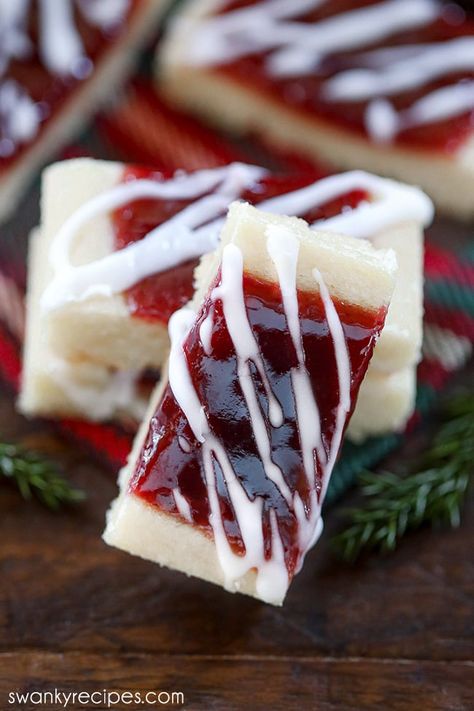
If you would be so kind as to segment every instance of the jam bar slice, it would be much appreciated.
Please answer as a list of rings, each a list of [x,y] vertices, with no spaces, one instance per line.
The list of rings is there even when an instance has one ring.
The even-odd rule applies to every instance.
[[[393,251],[377,251],[366,241],[312,230],[300,219],[270,215],[242,202],[231,206],[218,251],[204,258],[197,272],[198,288],[192,305],[175,312],[170,322],[171,350],[165,376],[151,401],[149,413],[137,437],[129,463],[120,476],[121,493],[110,509],[104,538],[107,543],[156,562],[274,604],[282,603],[292,578],[301,567],[306,553],[322,532],[321,507],[341,442],[377,339],[382,330],[394,284],[396,261]]]
[[[158,81],[166,95],[176,104],[208,117],[214,123],[237,132],[257,132],[280,147],[296,149],[339,168],[361,168],[421,186],[443,209],[465,219],[474,216],[474,19],[458,4],[436,0],[347,0],[328,2],[317,0],[190,0],[172,24],[164,47],[160,45]]]
[[[159,20],[169,0],[3,0],[0,4],[0,222],[12,213],[23,191],[41,165],[77,132],[83,130],[86,119],[103,99],[110,98],[115,86],[124,79],[131,68],[138,50],[146,44],[157,30]]]

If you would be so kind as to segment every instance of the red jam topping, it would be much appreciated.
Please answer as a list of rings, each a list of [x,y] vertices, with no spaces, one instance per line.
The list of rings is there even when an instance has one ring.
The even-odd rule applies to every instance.
[[[298,526],[295,516],[277,486],[267,478],[258,451],[249,412],[239,384],[236,353],[227,328],[221,301],[207,299],[184,344],[184,349],[195,390],[205,410],[211,431],[223,444],[235,472],[250,499],[259,496],[263,498],[263,526],[266,556],[270,557],[271,532],[270,525],[270,509],[276,511],[288,571],[291,579],[299,560]],[[189,503],[193,524],[212,537],[208,496],[201,446],[194,435],[168,384],[150,426],[129,488],[138,496],[161,511],[180,518],[173,492],[176,487]],[[244,296],[249,321],[258,343],[269,383],[283,409],[284,423],[278,428],[267,426],[271,441],[272,460],[281,468],[291,492],[298,491],[304,503],[308,505],[309,493],[301,453],[290,370],[298,365],[297,356],[288,330],[279,287],[246,274],[244,278]],[[335,428],[335,414],[339,399],[338,380],[333,341],[329,333],[323,305],[318,295],[299,291],[298,296],[303,344],[306,355],[306,365],[320,413],[323,444],[328,452]],[[383,326],[385,310],[376,313],[336,301],[335,306],[341,321],[349,350],[351,371],[351,403],[355,400],[378,334]],[[215,461],[214,468],[225,531],[233,550],[241,555],[245,548],[220,466]],[[210,355],[205,353],[200,337],[200,326],[209,314],[213,302],[214,308]],[[268,412],[265,391],[255,368],[251,367],[262,411]],[[321,471],[316,471],[317,490],[321,488]],[[213,286],[221,282],[218,274]]]
[[[193,272],[199,260],[192,260],[176,267],[149,277],[131,288],[125,294],[129,310],[132,315],[151,321],[159,321],[166,324],[173,312],[185,305],[193,297]],[[142,239],[149,231],[171,218],[190,204],[190,200],[153,200],[135,201],[115,211],[112,218],[114,226],[116,249],[120,249],[131,243]],[[309,185],[322,176],[318,173],[306,173],[298,176],[267,176],[244,190],[241,196],[242,199],[256,205],[264,200],[294,191]],[[340,213],[343,209],[355,207],[368,196],[364,190],[351,192],[314,209],[302,216],[309,222],[331,217]],[[123,181],[139,179],[165,180],[170,178],[172,174],[135,166],[129,166],[124,170]]]
[[[422,27],[400,32],[382,43],[372,44],[354,52],[347,51],[325,57],[310,75],[287,78],[282,78],[270,74],[266,67],[267,51],[243,57],[212,69],[247,87],[251,87],[261,95],[266,94],[270,101],[283,102],[303,114],[326,121],[347,130],[366,135],[364,119],[368,104],[365,100],[348,102],[325,100],[321,90],[323,83],[339,72],[361,67],[355,58],[362,51],[369,51],[389,46],[421,44],[445,41],[466,36],[474,36],[474,21],[466,17],[464,11],[452,3],[446,3],[446,9],[438,18]],[[419,149],[455,152],[474,132],[473,112],[467,110],[464,114],[426,124],[402,129],[394,139],[395,143]],[[419,99],[437,89],[464,79],[474,79],[474,72],[467,71],[456,72],[428,82],[421,87],[389,97],[391,103],[397,111],[405,109]],[[374,4],[377,0],[333,0],[324,3],[317,9],[290,20],[296,22],[311,23]],[[221,13],[258,4],[253,0],[233,0],[220,9]]]
[[[0,173],[5,170],[27,150],[33,140],[39,138],[51,119],[72,99],[76,90],[91,74],[104,56],[122,37],[132,16],[141,4],[143,0],[129,0],[129,10],[122,21],[106,28],[87,21],[74,3],[73,8],[73,17],[74,27],[80,37],[84,50],[84,59],[76,69],[76,76],[53,74],[46,68],[40,56],[39,15],[39,2],[31,3],[31,9],[27,9],[27,33],[31,43],[31,51],[28,56],[10,60],[5,74],[0,75],[0,84],[14,82],[28,95],[39,110],[39,121],[38,130],[30,141],[13,143],[5,130],[9,118],[0,112]],[[2,54],[0,46],[0,59]]]

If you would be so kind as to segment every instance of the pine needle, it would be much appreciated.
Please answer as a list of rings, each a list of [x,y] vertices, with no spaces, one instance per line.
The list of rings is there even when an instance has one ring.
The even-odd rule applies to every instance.
[[[73,504],[85,500],[85,492],[72,487],[70,483],[59,474],[55,466],[50,462],[44,459],[40,455],[13,444],[0,443],[0,475],[9,480],[16,485],[24,499],[35,497],[50,509],[56,510],[65,504]]]
[[[389,472],[375,473],[364,471],[359,478],[363,502],[361,507],[345,510],[349,520],[346,529],[332,540],[335,550],[346,560],[353,563],[364,550],[393,551],[402,537],[409,531],[416,529],[425,524],[438,525],[443,524],[453,527],[460,526],[462,505],[468,489],[474,461],[474,395],[464,394],[451,399],[444,410],[444,421],[417,470],[410,475],[402,477]]]

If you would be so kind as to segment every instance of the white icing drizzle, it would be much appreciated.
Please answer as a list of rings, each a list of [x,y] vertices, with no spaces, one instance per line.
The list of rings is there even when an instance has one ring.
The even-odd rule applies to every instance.
[[[197,395],[192,382],[185,353],[183,349],[183,344],[196,320],[196,314],[189,308],[183,308],[174,313],[171,318],[168,326],[171,344],[169,360],[169,370],[168,374],[170,387],[179,406],[184,413],[194,435],[198,442],[204,443],[207,432],[206,415]]]
[[[267,477],[274,482],[288,503],[291,499],[291,493],[281,470],[271,459],[271,445],[265,421],[259,404],[256,387],[250,368],[250,363],[254,364],[260,377],[268,399],[268,417],[273,427],[280,427],[283,422],[283,413],[281,407],[270,386],[258,345],[249,322],[245,305],[242,285],[243,281],[243,258],[241,250],[233,244],[228,244],[223,251],[221,266],[221,284],[212,291],[211,298],[214,302],[221,299],[228,331],[236,351],[239,381],[249,412],[257,446]]]
[[[103,28],[111,27],[117,24],[125,17],[129,4],[129,0],[78,0],[78,5],[84,17],[88,20],[90,24]]]
[[[117,23],[125,16],[130,0],[34,0],[38,15],[38,55],[43,65],[51,75],[63,77],[71,76],[79,80],[85,79],[92,71],[93,65],[85,52],[81,37],[76,27],[74,9],[76,2],[85,20],[105,30]],[[0,157],[12,155],[18,145],[31,141],[37,134],[43,117],[39,107],[21,84],[6,76],[11,60],[26,61],[32,56],[34,48],[29,33],[28,19],[33,7],[33,0],[0,0]]]
[[[239,580],[252,569],[256,570],[256,590],[261,599],[269,603],[281,602],[286,592],[289,582],[276,520],[272,516],[272,532],[275,528],[275,534],[272,533],[272,554],[270,559],[265,559],[264,540],[262,521],[262,499],[256,496],[253,501],[249,499],[245,490],[235,474],[224,447],[213,435],[209,434],[203,446],[203,459],[211,514],[210,518],[218,557],[224,576],[225,586],[231,590],[239,590]],[[222,470],[231,502],[236,515],[245,549],[245,555],[238,555],[232,549],[226,536],[217,492],[213,458],[217,460]]]
[[[314,396],[306,367],[301,333],[296,285],[297,266],[299,251],[299,241],[284,227],[274,225],[267,227],[266,233],[267,239],[267,250],[275,266],[281,290],[283,304],[289,331],[296,351],[299,367],[292,369],[291,375],[301,442],[305,472],[310,486],[314,486],[314,453],[316,449],[320,461],[324,462],[326,457],[321,438],[321,428],[319,410]]]
[[[395,95],[425,86],[431,82],[459,72],[471,72],[474,67],[474,38],[469,36],[438,42],[403,45],[356,53],[364,48],[395,36],[403,31],[425,26],[438,17],[444,6],[436,0],[383,0],[367,7],[346,11],[312,23],[298,22],[298,18],[322,4],[321,0],[287,4],[265,0],[246,8],[202,19],[190,34],[187,22],[177,23],[177,29],[186,39],[183,61],[195,65],[226,64],[244,56],[266,52],[266,70],[277,78],[301,77],[317,71],[323,59],[332,54],[351,51],[354,68],[340,71],[322,83],[321,97],[327,101],[353,102]],[[376,141],[392,141],[403,128],[433,123],[474,109],[472,91],[449,83],[445,91],[435,90],[398,115],[385,103],[368,104],[366,126],[369,136]]]
[[[272,73],[289,72],[285,62],[289,62],[290,67],[299,74],[311,71],[323,56],[337,51],[354,49],[366,46],[386,38],[398,32],[425,24],[439,13],[439,5],[433,0],[387,0],[375,5],[334,16],[313,24],[293,22],[287,22],[321,6],[321,0],[302,3],[287,3],[283,13],[281,9],[281,3],[256,3],[250,7],[202,20],[187,42],[184,60],[193,64],[228,63],[240,57],[266,50],[282,48],[281,53],[270,54],[269,68]]]
[[[213,301],[222,300],[224,313],[230,335],[239,358],[239,375],[244,380],[250,376],[250,372],[247,370],[249,361],[253,362],[261,378],[269,403],[269,418],[274,428],[282,425],[282,410],[269,385],[263,362],[260,355],[257,342],[251,328],[246,312],[243,293],[241,285],[243,277],[243,259],[241,251],[234,245],[230,244],[226,246],[223,253],[221,266],[222,276],[221,284],[213,290],[211,297]]]
[[[242,285],[244,270],[242,251],[231,243],[224,248],[221,265],[221,284],[213,290],[211,297],[213,301],[221,300],[227,327],[237,356],[237,375],[248,408],[257,447],[267,477],[276,485],[287,502],[291,502],[291,493],[280,468],[272,460],[270,439],[265,421],[259,404],[256,387],[249,364],[254,364],[262,381],[268,400],[268,417],[273,427],[280,427],[283,423],[283,411],[270,386],[261,354],[247,316]]]
[[[39,52],[43,63],[50,73],[61,76],[75,75],[80,60],[84,58],[84,49],[80,35],[75,26],[71,0],[63,0],[59,3],[55,0],[39,0]]]
[[[41,118],[39,107],[24,90],[19,83],[12,79],[0,83],[0,126],[2,130],[0,134],[0,157],[8,157],[14,153],[16,145],[29,141],[36,135]]]
[[[381,50],[377,50],[364,56],[364,60],[370,64],[374,54],[373,64],[378,57],[378,66],[348,70],[340,73],[326,82],[324,89],[326,96],[332,100],[349,102],[365,100],[379,96],[389,96],[416,89],[432,81],[453,73],[474,70],[474,37],[462,37],[453,40],[431,44],[394,47],[384,56]]]
[[[420,126],[455,117],[474,109],[474,81],[466,81],[438,89],[432,92],[413,103],[408,109],[397,112],[389,101],[382,99],[377,99],[371,102],[367,108],[365,119],[365,124],[368,132],[372,139],[381,143],[392,141],[399,132],[410,127]]]
[[[306,24],[291,25],[290,43],[270,56],[267,66],[271,73],[280,77],[311,74],[325,56],[338,52],[355,50],[383,40],[406,30],[422,26],[436,17],[439,12],[439,6],[431,0],[386,0],[377,4],[339,14],[310,25]]]
[[[179,488],[177,487],[172,490],[177,509],[179,513],[187,522],[192,523],[192,514],[190,506],[187,500],[182,494]]]
[[[310,493],[308,507],[304,505],[298,492],[292,494],[280,470],[272,460],[270,438],[257,397],[256,388],[248,363],[254,362],[264,382],[268,398],[273,397],[263,366],[262,356],[248,320],[243,292],[243,255],[235,244],[225,245],[222,256],[220,285],[211,292],[212,302],[221,301],[227,328],[235,349],[239,382],[249,413],[253,433],[266,475],[277,486],[297,520],[300,551],[298,566],[301,567],[306,552],[316,541],[322,531],[321,505],[340,444],[346,417],[350,407],[350,361],[341,322],[321,275],[316,268],[313,273],[319,288],[333,344],[339,385],[339,403],[337,409],[334,430],[327,457],[321,439],[319,411],[306,367],[304,349],[300,327],[297,291],[297,265],[300,242],[287,230],[274,225],[267,228],[267,249],[277,271],[288,328],[297,354],[298,366],[292,370],[297,423],[301,444],[303,460]],[[210,429],[205,413],[191,379],[184,349],[184,343],[196,319],[195,313],[186,308],[176,313],[170,322],[171,350],[169,369],[171,389],[191,428],[202,444],[202,454],[210,511],[209,521],[212,527],[217,554],[227,589],[239,590],[240,581],[251,569],[256,569],[256,592],[264,601],[281,603],[289,583],[276,512],[270,508],[271,557],[265,558],[265,541],[263,531],[263,500],[258,496],[251,500],[236,474],[223,444]],[[214,460],[220,466],[245,549],[243,555],[236,554],[227,540],[217,488]],[[315,452],[318,458],[323,481],[320,497],[317,490]],[[269,418],[271,427],[279,426]]]
[[[198,171],[191,174],[180,174],[167,181],[137,180],[121,184],[99,195],[82,205],[63,225],[54,239],[49,256],[55,274],[42,296],[42,309],[49,310],[58,308],[71,301],[83,300],[95,296],[108,296],[122,292],[146,277],[185,262],[215,248],[218,238],[217,231],[207,231],[197,232],[196,228],[223,213],[232,201],[240,196],[243,187],[265,174],[262,168],[232,164],[224,168]],[[111,211],[138,199],[158,199],[163,200],[199,198],[176,215],[154,229],[141,240],[92,262],[77,266],[71,264],[69,254],[78,232],[93,218]],[[212,194],[198,197],[214,189]]]
[[[178,438],[178,442],[181,449],[186,453],[192,452],[191,451],[191,447],[187,439],[181,435],[179,435]]]
[[[30,38],[28,37],[26,23],[29,10],[30,0],[17,0],[13,2],[10,0],[0,0],[0,77],[5,73],[11,59],[15,59],[20,60],[25,58],[30,54],[32,47]]]
[[[330,334],[333,341],[338,375],[339,395],[339,403],[337,408],[335,429],[333,435],[325,475],[322,484],[321,500],[323,499],[329,482],[328,472],[332,472],[342,440],[346,418],[351,406],[350,396],[351,370],[349,355],[346,341],[340,320],[326,285],[320,272],[314,267],[313,275],[317,283],[324,306]]]
[[[210,522],[212,526],[217,553],[224,576],[224,581],[227,588],[233,590],[238,589],[238,580],[253,568],[257,568],[257,590],[263,599],[269,602],[281,601],[288,586],[288,577],[281,550],[276,537],[272,538],[272,558],[266,561],[264,553],[264,540],[262,524],[262,499],[258,497],[251,501],[235,474],[224,447],[210,431],[205,413],[191,379],[183,346],[185,340],[196,319],[196,314],[188,308],[184,308],[174,314],[169,325],[171,345],[169,364],[169,382],[171,389],[195,436],[202,444],[202,453],[210,510]],[[218,461],[223,473],[230,499],[237,518],[245,548],[245,555],[241,556],[233,552],[225,533],[217,490],[213,458]]]
[[[319,410],[306,366],[300,324],[297,293],[297,268],[299,249],[299,242],[295,236],[284,227],[271,225],[266,230],[268,252],[275,266],[280,286],[285,315],[298,358],[298,367],[292,369],[291,376],[304,467],[310,490],[310,503],[307,514],[298,492],[294,494],[293,509],[298,521],[299,543],[303,559],[306,552],[316,541],[322,529],[322,522],[320,516],[321,506],[341,443],[347,414],[350,408],[350,392],[351,370],[347,345],[340,320],[321,274],[314,268],[313,273],[318,285],[324,308],[330,334],[334,344],[336,365],[339,385],[339,401],[337,409],[335,427],[327,456],[322,442]],[[315,478],[315,451],[319,463],[322,476],[322,488],[319,498]]]
[[[108,296],[122,292],[145,277],[173,267],[216,248],[224,219],[219,217],[233,200],[238,199],[245,187],[264,176],[266,171],[253,165],[232,164],[227,167],[200,171],[190,174],[181,174],[163,183],[150,180],[131,181],[117,186],[93,198],[80,207],[63,225],[53,240],[49,257],[54,274],[41,299],[42,308],[46,311],[59,308],[68,302],[82,300],[95,296]],[[385,228],[405,220],[414,220],[424,225],[430,224],[433,214],[433,204],[421,190],[360,171],[352,171],[320,180],[302,189],[266,200],[259,204],[259,209],[279,214],[303,215],[313,208],[353,190],[364,189],[371,194],[372,200],[331,219],[314,223],[313,228],[345,233],[355,237],[370,238]],[[197,200],[168,221],[161,224],[141,240],[95,261],[79,266],[71,265],[70,252],[78,233],[92,219],[138,199],[193,199]],[[216,190],[214,194],[199,197],[211,190]]]
[[[214,307],[211,307],[206,317],[203,321],[200,326],[200,337],[203,347],[205,353],[209,356],[212,352],[212,331],[213,327]]]
[[[371,195],[371,201],[362,203],[353,209],[331,218],[313,223],[312,227],[325,231],[340,232],[355,237],[369,239],[384,229],[404,221],[414,220],[425,226],[431,222],[434,214],[433,203],[420,189],[383,178],[361,171],[350,171],[327,177],[297,191],[263,201],[258,207],[262,210],[279,214],[303,215],[311,209],[324,204],[344,194],[359,189],[365,190]]]
[[[291,380],[295,402],[296,417],[302,453],[303,464],[310,493],[309,507],[307,513],[298,491],[293,495],[293,510],[298,522],[298,540],[303,559],[306,552],[317,539],[316,532],[320,518],[321,506],[317,496],[315,476],[315,451],[324,477],[327,473],[327,456],[322,442],[320,417],[319,410],[306,366],[300,323],[297,293],[297,269],[299,250],[299,240],[283,226],[269,225],[266,230],[267,242],[267,250],[275,266],[280,286],[285,315],[297,356],[298,366],[291,369]]]

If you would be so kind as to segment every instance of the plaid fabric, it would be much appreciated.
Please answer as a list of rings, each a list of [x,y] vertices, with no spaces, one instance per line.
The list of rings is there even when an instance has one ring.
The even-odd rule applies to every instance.
[[[233,160],[247,160],[287,171],[305,170],[309,167],[304,158],[292,155],[270,152],[261,146],[247,142],[237,144],[198,124],[195,120],[177,113],[160,101],[147,81],[132,82],[113,108],[97,117],[92,129],[74,146],[68,149],[61,157],[88,155],[154,165],[164,169],[184,168],[188,170],[225,164]],[[474,246],[461,253],[436,248],[428,243],[426,251],[425,325],[424,358],[419,367],[417,409],[407,428],[408,433],[430,409],[452,373],[465,365],[472,353],[474,338]],[[20,210],[18,215],[7,228],[0,243],[0,260],[3,270],[0,274],[0,374],[16,391],[19,385],[21,368],[20,351],[24,322],[23,294],[24,270],[24,254],[28,231],[33,226],[36,213],[32,207],[25,224],[25,210]],[[116,425],[95,424],[69,419],[56,423],[60,430],[101,456],[115,469],[124,463],[131,444],[133,434]],[[332,501],[342,494],[362,468],[370,467],[399,444],[404,434],[371,439],[359,447],[347,442],[332,478],[327,500]],[[38,185],[25,202],[37,202]],[[11,247],[16,239],[16,248]]]

